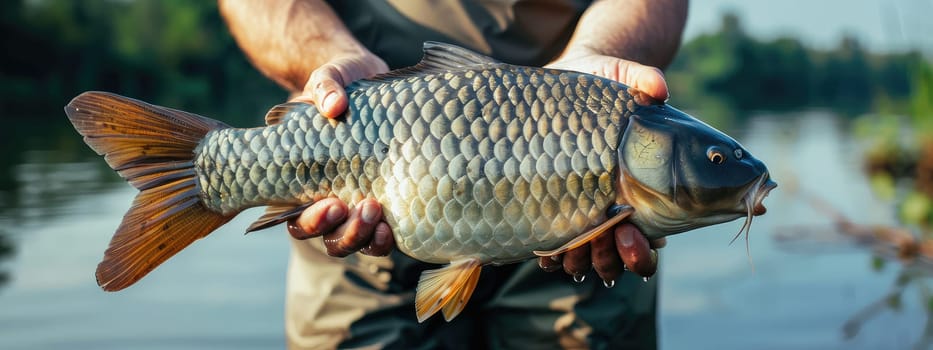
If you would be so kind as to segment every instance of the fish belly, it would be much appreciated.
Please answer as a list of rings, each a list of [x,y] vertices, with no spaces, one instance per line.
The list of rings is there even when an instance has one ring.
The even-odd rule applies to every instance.
[[[599,78],[534,68],[505,66],[501,68],[417,76],[358,84],[350,87],[350,106],[344,120],[332,121],[322,118],[312,106],[293,113],[278,124],[263,128],[217,130],[199,147],[198,168],[204,200],[214,210],[231,213],[251,206],[281,203],[302,204],[333,194],[352,204],[365,197],[375,197],[384,207],[385,218],[393,230],[398,248],[407,255],[426,262],[444,263],[463,258],[476,258],[485,263],[503,263],[529,258],[534,250],[553,249],[605,220],[605,209],[617,201],[617,151],[626,117],[621,86]]]

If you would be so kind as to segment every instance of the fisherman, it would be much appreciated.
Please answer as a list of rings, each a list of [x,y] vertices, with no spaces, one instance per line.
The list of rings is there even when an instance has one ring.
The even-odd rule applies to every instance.
[[[381,347],[390,348],[657,348],[656,316],[657,280],[644,281],[640,275],[652,276],[657,266],[657,251],[663,242],[648,242],[632,224],[623,224],[586,246],[567,252],[556,259],[542,258],[537,262],[485,267],[475,292],[464,312],[450,323],[436,316],[419,325],[414,314],[414,291],[420,272],[434,266],[413,260],[395,250],[391,229],[382,219],[382,209],[375,200],[365,199],[352,208],[332,197],[313,204],[287,228],[294,238],[287,279],[286,334],[289,348]],[[423,41],[439,41],[460,45],[512,64],[549,67],[596,74],[628,84],[660,100],[667,100],[668,90],[660,68],[670,63],[679,45],[687,11],[687,0],[519,1],[414,1],[392,0],[341,1],[302,0],[220,1],[220,10],[239,45],[260,71],[294,94],[292,99],[313,103],[328,117],[339,117],[349,104],[343,87],[354,81],[418,63]],[[569,275],[563,278],[543,272],[562,269]],[[633,272],[623,273],[623,264]],[[324,241],[307,239],[322,236]]]

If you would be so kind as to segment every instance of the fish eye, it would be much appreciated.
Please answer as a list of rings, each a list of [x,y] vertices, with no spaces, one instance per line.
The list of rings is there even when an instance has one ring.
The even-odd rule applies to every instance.
[[[725,160],[725,156],[722,151],[720,151],[717,147],[713,146],[715,147],[710,147],[707,151],[707,156],[710,161],[711,162],[718,165],[718,164],[722,164]]]
[[[742,159],[743,155],[744,155],[742,150],[738,148],[736,150],[735,148],[734,154],[737,159]]]

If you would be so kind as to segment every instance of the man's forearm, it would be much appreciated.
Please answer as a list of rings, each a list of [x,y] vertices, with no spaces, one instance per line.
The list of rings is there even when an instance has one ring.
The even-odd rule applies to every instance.
[[[571,39],[561,57],[570,57],[583,54],[594,53],[616,57],[656,67],[665,67],[671,62],[680,44],[682,32],[686,21],[688,0],[603,0],[595,3],[583,14]]]
[[[294,92],[302,90],[311,72],[318,67],[337,57],[365,52],[365,47],[356,40],[330,7],[321,0],[219,0],[219,8],[232,34],[242,49],[253,63],[261,72],[287,89]]]

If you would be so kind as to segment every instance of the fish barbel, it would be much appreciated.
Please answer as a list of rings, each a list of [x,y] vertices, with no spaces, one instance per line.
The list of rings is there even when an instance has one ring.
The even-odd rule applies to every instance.
[[[114,235],[96,274],[100,287],[113,291],[130,286],[187,245],[217,229],[247,207],[268,206],[267,212],[247,230],[264,229],[298,216],[309,204],[331,195],[352,204],[368,197],[376,198],[384,207],[385,220],[393,230],[399,251],[418,260],[449,265],[423,273],[416,294],[416,310],[420,322],[441,310],[448,321],[464,309],[484,264],[503,264],[540,256],[555,255],[587,243],[627,217],[652,239],[742,217],[763,213],[762,198],[775,186],[765,166],[730,137],[669,106],[623,84],[589,74],[506,64],[461,48],[439,43],[425,43],[425,55],[420,64],[349,85],[349,110],[338,120],[323,118],[312,104],[288,103],[274,107],[266,116],[267,126],[240,130],[200,116],[102,92],[86,92],[66,105],[67,116],[90,147],[102,155],[113,169],[140,191]]]

